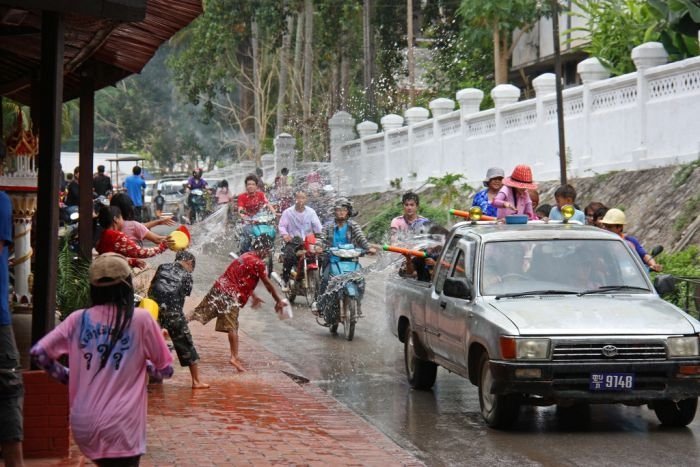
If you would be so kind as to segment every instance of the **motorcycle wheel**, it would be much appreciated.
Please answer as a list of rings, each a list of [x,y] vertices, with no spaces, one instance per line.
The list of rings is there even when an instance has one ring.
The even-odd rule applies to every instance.
[[[345,308],[345,318],[343,330],[344,336],[348,341],[352,341],[354,337],[355,327],[356,322],[357,318],[357,306],[358,304],[356,299],[348,297],[345,297],[343,301],[343,305]]]
[[[320,287],[320,280],[319,271],[316,269],[312,269],[307,271],[307,276],[308,286],[306,290],[306,299],[309,306],[317,299],[318,291]]]
[[[337,323],[332,325],[329,328],[331,333],[333,334],[337,334],[338,325]]]
[[[267,261],[267,274],[270,278],[273,271],[274,263],[273,259],[274,253],[274,249],[273,249],[269,251]]]

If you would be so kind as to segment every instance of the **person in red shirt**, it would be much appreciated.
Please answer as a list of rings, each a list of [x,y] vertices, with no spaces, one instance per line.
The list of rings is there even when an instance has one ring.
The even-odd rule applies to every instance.
[[[216,318],[215,331],[227,333],[230,347],[230,363],[240,372],[246,371],[238,359],[238,349],[239,345],[238,332],[239,325],[238,321],[239,311],[251,297],[253,308],[257,308],[263,303],[262,299],[255,294],[254,290],[260,280],[276,302],[275,309],[279,314],[285,304],[267,276],[264,260],[268,255],[272,245],[272,240],[267,234],[255,238],[252,245],[253,250],[244,254],[233,260],[226,270],[216,281],[202,301],[195,309],[189,319],[205,324]]]
[[[259,190],[259,180],[257,176],[253,174],[249,174],[245,179],[245,192],[237,196],[238,213],[246,224],[243,230],[240,241],[240,252],[243,253],[249,251],[252,234],[252,225],[245,221],[248,221],[265,207],[272,213],[276,213],[274,208],[268,200],[264,192]]]
[[[104,229],[95,248],[99,254],[108,253],[117,253],[126,257],[131,267],[145,268],[146,264],[142,259],[152,257],[165,251],[172,241],[169,236],[155,247],[149,248],[143,248],[137,244],[121,231],[124,223],[120,209],[115,206],[103,206],[100,210],[98,216],[98,224]]]

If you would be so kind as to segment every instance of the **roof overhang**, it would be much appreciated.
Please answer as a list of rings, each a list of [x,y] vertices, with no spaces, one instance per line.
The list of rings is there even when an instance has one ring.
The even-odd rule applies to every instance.
[[[63,14],[65,25],[64,80],[63,100],[67,101],[79,96],[84,85],[83,77],[89,74],[95,90],[111,85],[132,74],[139,73],[161,45],[202,13],[202,0],[0,0],[0,95],[28,105],[32,102],[31,88],[38,80],[41,58],[41,25],[42,11],[55,11]]]

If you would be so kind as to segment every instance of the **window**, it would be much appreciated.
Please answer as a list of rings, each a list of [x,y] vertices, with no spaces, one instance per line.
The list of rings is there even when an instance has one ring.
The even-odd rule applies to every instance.
[[[441,293],[445,279],[455,263],[455,256],[460,250],[456,247],[461,237],[455,236],[450,243],[444,255],[441,260],[437,274],[438,274],[435,287],[436,293]]]

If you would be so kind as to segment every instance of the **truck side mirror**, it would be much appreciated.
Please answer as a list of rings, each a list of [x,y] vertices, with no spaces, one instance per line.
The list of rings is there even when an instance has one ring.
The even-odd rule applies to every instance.
[[[458,298],[467,300],[471,300],[472,296],[471,295],[470,286],[466,279],[460,278],[447,278],[444,284],[443,291],[446,296]]]
[[[655,277],[654,282],[654,286],[656,290],[659,295],[664,295],[674,291],[676,286],[677,281],[672,275],[668,274],[660,274]]]

